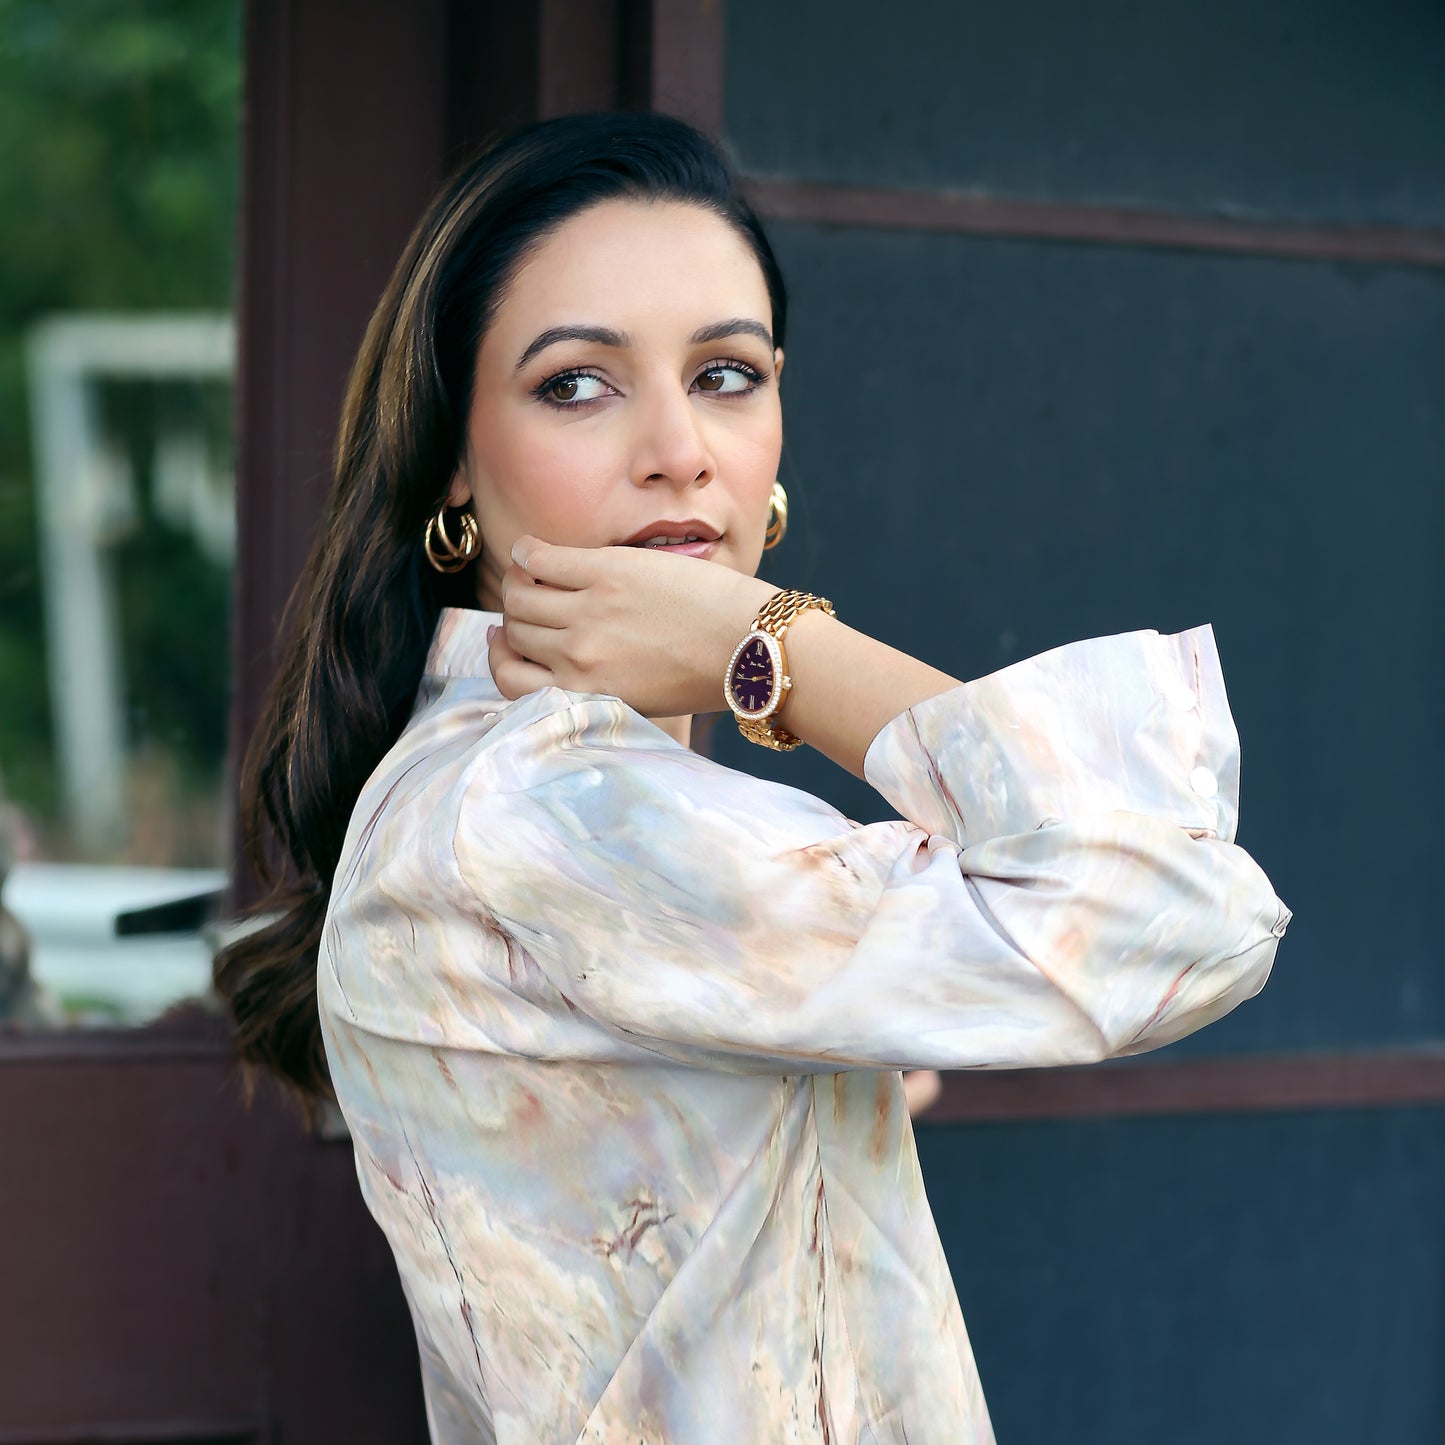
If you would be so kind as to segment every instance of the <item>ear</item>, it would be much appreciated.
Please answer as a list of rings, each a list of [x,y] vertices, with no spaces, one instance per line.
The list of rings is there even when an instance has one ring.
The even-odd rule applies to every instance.
[[[780,348],[775,348],[774,357],[774,370],[775,378],[780,378],[784,362],[784,351]]]
[[[458,468],[452,479],[448,494],[448,505],[454,508],[463,508],[471,501],[472,495],[470,484],[464,466]]]

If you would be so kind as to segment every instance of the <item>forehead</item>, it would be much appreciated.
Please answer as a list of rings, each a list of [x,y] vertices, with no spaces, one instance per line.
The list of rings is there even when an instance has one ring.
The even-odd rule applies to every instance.
[[[536,246],[512,277],[491,328],[508,336],[568,321],[615,323],[625,329],[641,328],[648,321],[671,324],[688,331],[724,316],[749,315],[770,323],[770,302],[761,268],[748,242],[730,223],[703,207],[670,201],[607,200],[570,218]]]

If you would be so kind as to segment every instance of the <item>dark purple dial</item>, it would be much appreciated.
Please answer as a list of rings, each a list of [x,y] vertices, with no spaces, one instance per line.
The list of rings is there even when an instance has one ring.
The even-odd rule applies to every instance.
[[[748,711],[759,711],[767,705],[773,693],[775,676],[771,655],[762,640],[755,638],[743,648],[734,664],[730,680],[732,696],[740,707]]]

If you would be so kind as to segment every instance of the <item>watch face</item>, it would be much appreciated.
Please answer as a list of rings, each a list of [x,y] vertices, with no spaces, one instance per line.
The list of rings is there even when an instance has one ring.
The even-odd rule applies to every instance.
[[[748,713],[760,713],[767,708],[773,697],[777,684],[777,671],[772,654],[762,637],[754,635],[743,643],[734,659],[729,678],[729,688],[733,701],[739,710]]]

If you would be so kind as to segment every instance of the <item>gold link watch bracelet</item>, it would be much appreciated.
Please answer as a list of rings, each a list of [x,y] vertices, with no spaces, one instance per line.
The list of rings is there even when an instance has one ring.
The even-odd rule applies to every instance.
[[[782,752],[800,747],[802,739],[784,729],[775,719],[792,685],[782,641],[790,624],[805,610],[817,608],[836,618],[834,607],[828,599],[794,589],[776,592],[759,611],[751,629],[734,650],[724,678],[724,695],[743,737],[756,744]]]

